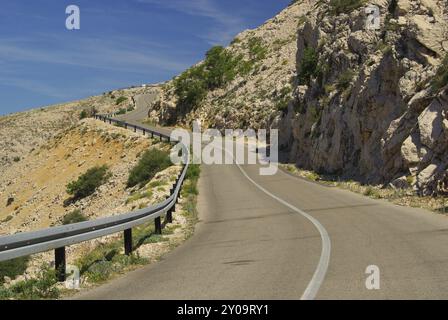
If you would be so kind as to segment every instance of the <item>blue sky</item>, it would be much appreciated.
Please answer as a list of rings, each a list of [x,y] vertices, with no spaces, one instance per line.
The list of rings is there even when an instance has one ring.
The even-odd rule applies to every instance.
[[[201,59],[208,48],[217,44],[225,45],[240,31],[258,26],[287,6],[290,0],[74,0],[70,1],[58,0],[5,0],[0,2],[0,115],[40,106],[69,101],[101,93],[112,89],[167,80]],[[81,30],[68,31],[65,27],[66,7],[72,4],[79,6],[81,13]]]

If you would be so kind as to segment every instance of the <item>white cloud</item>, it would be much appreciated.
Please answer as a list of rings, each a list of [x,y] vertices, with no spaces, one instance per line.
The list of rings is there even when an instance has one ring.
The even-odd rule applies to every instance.
[[[213,0],[172,0],[168,1],[164,0],[137,0],[137,2],[142,3],[157,5],[157,6],[184,13],[193,16],[198,16],[212,19],[216,24],[216,26],[202,35],[202,37],[212,44],[222,43],[231,40],[235,35],[246,27],[245,20],[233,13],[228,13],[219,8]]]
[[[158,48],[154,51],[154,46],[140,41],[129,41],[129,39],[119,38],[106,40],[95,38],[84,38],[75,42],[71,42],[64,38],[59,39],[51,38],[39,38],[39,43],[27,41],[0,39],[0,63],[9,63],[17,61],[34,62],[69,65],[116,71],[147,74],[151,68],[156,68],[164,71],[177,72],[186,68],[188,64],[177,61]],[[41,44],[48,42],[53,44],[47,48]],[[58,46],[54,45],[57,42]]]

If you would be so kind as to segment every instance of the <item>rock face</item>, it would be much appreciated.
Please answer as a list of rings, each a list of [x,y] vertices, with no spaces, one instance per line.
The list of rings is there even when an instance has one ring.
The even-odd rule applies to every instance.
[[[225,87],[209,91],[201,105],[184,117],[176,113],[177,100],[172,81],[164,86],[164,97],[150,112],[152,118],[162,123],[177,123],[190,124],[193,119],[200,119],[205,126],[222,128],[280,128],[282,150],[287,152],[288,160],[304,168],[374,184],[396,184],[400,187],[411,184],[419,193],[427,195],[441,192],[447,169],[447,87],[434,87],[432,80],[448,52],[448,3],[443,0],[373,0],[368,2],[380,9],[380,28],[376,31],[366,27],[367,15],[362,3],[356,8],[335,7],[333,0],[298,0],[259,28],[241,33],[226,50],[247,57],[251,39],[260,38],[268,54],[248,76],[239,76]],[[287,108],[278,103],[287,98]]]
[[[431,81],[447,52],[441,43],[448,38],[448,4],[443,1],[429,1],[399,1],[394,8],[392,1],[377,1],[376,5],[381,9],[382,24],[380,30],[366,30],[364,26],[365,16],[363,8],[334,16],[329,15],[325,5],[308,13],[308,22],[299,31],[297,59],[298,74],[303,73],[303,57],[306,50],[312,50],[316,53],[318,64],[323,66],[308,83],[298,83],[296,97],[280,124],[280,129],[286,128],[283,137],[290,150],[290,160],[307,169],[359,179],[364,182],[376,184],[396,183],[402,188],[404,184],[403,177],[407,177],[421,194],[428,195],[440,192],[440,182],[446,179],[447,155],[447,88],[432,88]]]

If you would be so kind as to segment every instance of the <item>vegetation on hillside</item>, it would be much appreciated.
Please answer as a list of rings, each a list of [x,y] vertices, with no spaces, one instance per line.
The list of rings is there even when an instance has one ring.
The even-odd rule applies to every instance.
[[[82,212],[78,209],[77,209],[65,215],[62,222],[63,225],[67,225],[77,223],[84,222],[88,220],[88,218],[82,214]]]
[[[109,179],[111,175],[107,166],[97,166],[90,169],[85,173],[78,178],[78,180],[69,183],[66,188],[68,194],[73,196],[73,200],[79,200],[87,197],[93,194],[96,190],[96,189],[102,185]]]
[[[2,262],[0,262],[0,284],[4,284],[4,278],[7,277],[13,279],[17,276],[23,274],[26,270],[28,264],[29,258],[30,257],[22,257],[15,259],[11,260]]]
[[[119,105],[125,101],[129,100],[128,99],[127,97],[122,96],[120,97],[116,100],[116,105]]]
[[[25,280],[20,281],[9,287],[2,285],[0,287],[0,300],[16,299],[17,300],[30,300],[51,299],[55,299],[59,297],[60,292],[56,285],[57,283],[56,272],[47,265],[43,265],[37,277],[33,279]]]
[[[359,8],[364,5],[365,1],[366,0],[331,0],[329,4],[330,6],[330,10],[333,14],[337,14],[338,15],[344,13],[350,13],[350,12]]]
[[[178,110],[180,114],[185,114],[199,106],[206,96],[208,91],[224,87],[239,75],[247,75],[252,71],[257,62],[266,58],[267,50],[264,46],[261,38],[254,37],[248,41],[247,49],[249,54],[249,60],[244,59],[244,54],[237,55],[221,46],[212,47],[206,54],[204,62],[187,70],[174,80],[174,89],[178,99]]]
[[[135,167],[131,171],[128,178],[127,187],[130,188],[138,185],[142,187],[148,183],[157,173],[164,170],[172,165],[168,152],[157,149],[150,149],[144,153]]]
[[[318,60],[318,54],[314,48],[310,47],[306,47],[304,50],[304,54],[302,59],[300,63],[298,78],[299,84],[304,85],[309,84],[312,78],[314,78],[318,75],[319,71]]]

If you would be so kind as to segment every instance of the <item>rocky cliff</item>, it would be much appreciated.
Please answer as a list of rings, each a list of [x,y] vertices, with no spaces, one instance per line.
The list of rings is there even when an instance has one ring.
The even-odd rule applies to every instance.
[[[280,128],[282,149],[287,153],[289,161],[307,169],[373,184],[393,184],[398,187],[412,187],[421,194],[430,195],[445,192],[448,161],[448,91],[446,86],[448,77],[448,3],[442,0],[299,0],[257,29],[240,33],[226,50],[221,59],[242,67],[226,68],[220,86],[208,80],[203,84],[198,78],[210,78],[221,65],[212,59],[215,55],[208,53],[206,60],[164,86],[164,95],[153,107],[149,115],[154,120],[165,124],[180,123],[188,124],[198,117],[206,126],[221,128]],[[367,4],[378,6],[380,13],[380,27],[376,31],[366,27],[367,14],[365,10]],[[194,84],[196,92],[185,91],[184,83]]]

